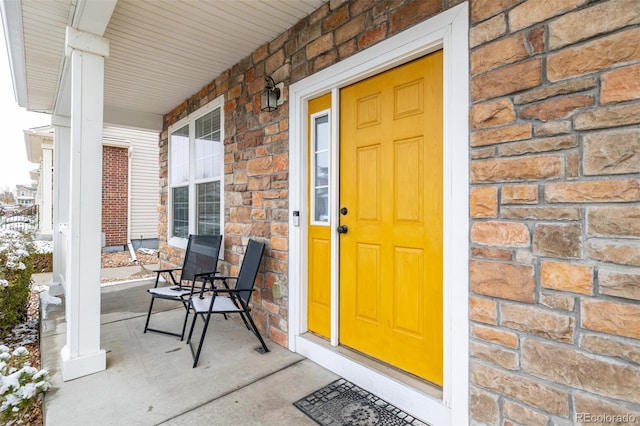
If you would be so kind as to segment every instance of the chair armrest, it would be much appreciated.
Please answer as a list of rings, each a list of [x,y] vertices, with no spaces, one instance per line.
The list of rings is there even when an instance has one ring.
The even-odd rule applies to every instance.
[[[247,289],[232,289],[226,288],[220,289],[212,288],[211,291],[214,294],[211,298],[209,309],[212,310],[215,300],[219,293],[228,293],[233,301],[240,303],[243,309],[247,310],[248,308],[247,304],[241,297],[235,296],[238,294],[244,292],[252,292],[256,290],[255,288]],[[199,297],[203,299],[203,293],[202,291]]]
[[[235,289],[223,288],[219,289],[215,288],[210,289],[212,290],[206,290],[207,293],[212,292],[214,293],[214,296],[216,296],[220,293],[237,294],[237,293],[246,292],[252,292],[256,290],[255,288],[247,289]],[[204,299],[203,295],[205,291],[201,291],[199,297]]]
[[[195,284],[198,278],[202,278],[202,285],[200,288],[200,296],[202,296],[206,288],[206,284],[209,280],[213,283],[212,279],[214,275],[218,273],[218,271],[213,271],[207,272],[202,273],[194,274],[193,280],[191,280],[191,291],[189,297],[193,297],[194,292],[196,288]]]
[[[194,274],[194,280],[199,277],[209,277],[218,273],[218,271],[212,271],[210,272],[206,272],[202,273]]]
[[[235,279],[237,279],[237,277],[231,276],[221,276],[217,275],[211,278],[217,280]]]
[[[229,289],[229,284],[228,286],[227,280],[237,280],[237,277],[231,276],[215,276],[210,278],[212,287],[215,288],[214,284],[213,283],[214,280],[219,280],[223,282],[224,286],[228,289]]]
[[[150,271],[152,272],[163,273],[167,272],[171,272],[180,270],[183,268],[168,268],[166,269],[154,269]]]
[[[215,288],[211,290],[214,294],[221,293],[228,293],[232,294],[244,292],[252,292],[256,290],[255,288],[247,289],[230,289],[228,288],[218,289]]]
[[[173,272],[182,270],[182,268],[168,268],[164,269],[153,270],[151,271],[157,273],[154,288],[157,288],[161,274],[162,273],[168,273],[171,279],[173,285],[180,285],[176,281],[175,277],[173,276]]]

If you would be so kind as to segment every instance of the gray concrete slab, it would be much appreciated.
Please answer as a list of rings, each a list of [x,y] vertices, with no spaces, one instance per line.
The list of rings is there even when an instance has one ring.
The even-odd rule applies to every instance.
[[[43,365],[52,375],[53,388],[45,396],[45,426],[102,425],[153,425],[157,424],[210,425],[259,424],[263,425],[314,424],[292,405],[294,401],[335,380],[335,374],[266,339],[271,352],[261,355],[256,349],[260,342],[240,322],[216,316],[212,318],[198,368],[192,368],[192,357],[188,346],[175,337],[154,333],[142,333],[149,300],[145,283],[135,283],[102,288],[101,345],[107,352],[107,370],[67,382],[61,381],[59,352],[65,342],[64,306],[53,306],[44,322],[41,342]],[[152,318],[156,327],[179,328],[184,317],[184,309],[167,303]],[[202,324],[198,320],[196,330],[198,336]]]
[[[152,265],[136,265],[101,269],[100,276],[103,279],[113,279],[120,278],[124,281],[130,281],[140,279],[141,274],[142,275],[148,274],[159,268],[159,265],[156,264]],[[32,277],[35,285],[49,285],[52,281],[53,275],[50,271],[49,273],[43,273],[33,274]]]
[[[125,266],[113,268],[102,268],[100,276],[104,279],[108,279],[123,278],[123,282],[125,280],[136,279],[138,276],[153,273],[154,270],[159,269],[159,267],[156,263],[155,265],[144,265],[146,266],[139,265]]]
[[[162,423],[167,426],[190,425],[216,425],[235,426],[258,425],[316,425],[316,423],[292,405],[296,401],[319,389],[338,378],[335,374],[319,367],[307,359],[301,361],[236,391],[213,400],[202,406]]]
[[[50,273],[42,273],[34,274],[33,273],[32,278],[34,282],[34,285],[48,285],[52,282],[52,278],[53,274],[49,272]]]

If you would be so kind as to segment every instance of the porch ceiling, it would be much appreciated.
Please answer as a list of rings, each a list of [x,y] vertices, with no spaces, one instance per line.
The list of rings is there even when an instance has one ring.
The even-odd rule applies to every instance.
[[[163,115],[266,42],[272,40],[321,5],[327,0],[118,0],[103,35],[110,41],[110,54],[105,63],[105,109]],[[32,111],[62,114],[69,108],[58,100],[65,89],[65,27],[75,24],[79,10],[88,8],[90,0],[18,1],[19,9],[11,17],[11,0],[0,0],[4,2],[5,33],[10,47],[11,66],[19,104]],[[19,26],[11,20],[20,19]]]

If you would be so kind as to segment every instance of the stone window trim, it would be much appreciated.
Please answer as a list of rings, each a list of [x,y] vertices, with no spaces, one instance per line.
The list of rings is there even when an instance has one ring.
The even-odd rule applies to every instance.
[[[196,214],[197,206],[197,186],[201,184],[219,182],[219,192],[220,205],[219,224],[220,234],[224,229],[224,147],[220,159],[220,174],[214,177],[202,179],[196,179],[194,170],[196,162],[194,144],[194,128],[197,120],[218,109],[220,113],[220,142],[224,145],[224,94],[171,125],[168,129],[169,138],[168,161],[168,201],[167,208],[168,212],[166,236],[168,245],[185,250],[189,239],[173,236],[173,230],[174,221],[173,214],[173,188],[184,186],[189,186],[188,219],[188,234],[197,234],[196,224],[197,220]],[[172,175],[171,134],[185,126],[189,127],[189,181],[179,184],[172,183]],[[221,250],[221,255],[225,252]]]

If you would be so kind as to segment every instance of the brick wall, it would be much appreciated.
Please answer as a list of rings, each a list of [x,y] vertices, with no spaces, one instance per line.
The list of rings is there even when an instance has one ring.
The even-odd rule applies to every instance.
[[[470,414],[476,424],[572,424],[578,413],[608,414],[640,412],[640,183],[636,175],[640,170],[640,42],[640,10],[635,0],[588,1],[475,0],[471,2],[470,65],[471,103],[469,107],[471,175],[470,330],[471,337]],[[397,0],[365,0],[361,1],[329,1],[305,19],[234,66],[166,115],[160,142],[161,205],[159,209],[162,261],[180,265],[183,252],[167,245],[167,167],[168,127],[218,96],[225,95],[225,269],[237,270],[248,237],[268,242],[262,274],[254,300],[259,327],[274,341],[286,346],[287,327],[288,173],[288,119],[287,86],[436,14],[461,1]],[[266,73],[285,83],[285,103],[274,113],[259,112],[259,97]]]
[[[128,194],[128,149],[124,148],[108,146],[103,146],[103,155],[102,216],[102,230],[105,234],[106,247],[119,246],[126,246],[127,242]]]
[[[579,413],[602,414],[635,414],[640,423],[640,264],[640,129],[640,3],[634,0],[541,2],[532,0],[478,0],[471,3],[470,63],[471,69],[471,260],[470,267],[471,311],[471,417],[481,424],[569,424],[580,421]]]

